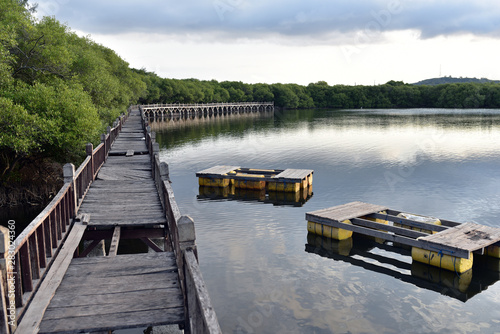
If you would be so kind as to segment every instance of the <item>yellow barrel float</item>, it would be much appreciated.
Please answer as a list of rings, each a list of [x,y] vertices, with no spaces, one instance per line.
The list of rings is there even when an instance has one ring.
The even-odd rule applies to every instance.
[[[500,247],[497,245],[492,245],[485,248],[485,252],[484,254],[488,256],[496,258],[500,258]]]
[[[446,270],[432,266],[427,265],[419,262],[413,262],[411,265],[411,272],[412,276],[418,277],[426,280],[431,282],[441,284],[447,287],[458,290],[463,293],[467,292],[468,289],[472,280],[473,271],[469,270],[459,275],[457,273]]]
[[[200,186],[213,187],[225,187],[229,186],[230,182],[230,180],[229,179],[215,178],[209,178],[199,177],[199,184]]]
[[[266,181],[262,180],[259,180],[259,178],[264,178],[264,175],[249,174],[241,173],[236,173],[236,176],[240,176],[245,177],[250,179],[243,180],[239,179],[234,179],[234,184],[235,188],[245,189],[258,190],[265,189],[266,187]]]
[[[338,240],[344,240],[350,238],[354,232],[347,230],[338,228],[309,221],[308,222],[307,228],[309,232],[322,236],[329,238],[332,238]],[[345,220],[341,223],[351,224],[350,220]]]
[[[328,252],[345,256],[349,256],[351,251],[353,247],[353,239],[351,238],[346,239],[342,240],[336,240],[332,238],[328,238],[317,235],[312,233],[308,233],[307,240],[308,244],[313,246],[318,247]]]
[[[285,182],[273,182],[269,181],[267,186],[267,190],[269,191],[288,192],[297,192],[299,191],[301,187],[301,183]]]
[[[471,253],[469,259],[462,258],[444,254],[437,252],[426,250],[416,247],[412,247],[412,259],[416,261],[437,267],[445,269],[459,273],[465,272],[471,269],[473,264],[473,254]]]
[[[403,218],[413,220],[419,222],[437,225],[441,225],[441,221],[439,219],[432,217],[413,214],[407,213],[400,213],[396,216]],[[427,230],[415,227],[413,227],[396,223],[394,223],[394,226],[400,227],[417,231],[430,234],[434,234],[438,232],[435,231]]]

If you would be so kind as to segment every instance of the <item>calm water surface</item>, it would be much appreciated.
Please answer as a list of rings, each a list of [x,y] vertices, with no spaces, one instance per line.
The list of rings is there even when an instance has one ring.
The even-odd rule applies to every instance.
[[[161,147],[161,159],[169,164],[172,183],[181,212],[195,219],[200,265],[224,334],[225,333],[500,333],[500,291],[498,263],[487,263],[498,270],[485,269],[487,265],[475,266],[472,272],[461,276],[413,264],[406,252],[358,238],[343,244],[308,235],[304,213],[357,200],[384,205],[391,208],[463,222],[469,221],[500,227],[500,144],[500,111],[494,110],[420,110],[302,111],[275,112],[274,117],[227,117],[189,121],[168,121],[154,125]],[[215,194],[198,187],[196,172],[218,164],[257,168],[301,168],[314,170],[313,194],[307,202],[293,204],[294,199],[275,199],[252,193],[239,194],[240,200],[226,193]]]

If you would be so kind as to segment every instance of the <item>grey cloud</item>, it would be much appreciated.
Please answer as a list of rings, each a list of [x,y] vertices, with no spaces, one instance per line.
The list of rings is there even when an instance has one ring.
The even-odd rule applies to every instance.
[[[67,22],[71,28],[95,34],[111,34],[133,32],[165,33],[175,35],[195,34],[221,36],[228,38],[261,38],[267,35],[296,36],[319,40],[324,36],[334,33],[354,33],[365,30],[391,31],[409,29],[420,30],[422,38],[463,33],[470,33],[480,35],[500,35],[500,3],[496,0],[478,0],[474,1],[454,0],[336,0],[187,0],[183,1],[163,0],[145,0],[141,1],[121,0],[38,0],[40,14],[55,15],[61,22]]]

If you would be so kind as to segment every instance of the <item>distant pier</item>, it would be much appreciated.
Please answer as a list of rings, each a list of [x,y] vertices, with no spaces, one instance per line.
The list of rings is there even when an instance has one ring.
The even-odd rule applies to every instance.
[[[155,118],[181,116],[212,116],[238,114],[264,112],[270,112],[274,111],[274,102],[237,102],[233,103],[218,103],[196,104],[161,104],[141,105],[141,112],[144,118]]]

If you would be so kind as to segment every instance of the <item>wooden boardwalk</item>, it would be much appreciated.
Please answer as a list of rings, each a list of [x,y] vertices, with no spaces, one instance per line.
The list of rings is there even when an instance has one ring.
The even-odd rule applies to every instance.
[[[159,148],[153,133],[144,130],[146,126],[137,107],[129,113],[127,121],[120,119],[95,151],[91,146],[86,152],[90,155],[75,173],[73,165],[65,166],[65,185],[58,196],[28,227],[14,242],[18,261],[10,269],[7,262],[7,278],[10,270],[15,274],[15,299],[9,285],[0,284],[5,318],[0,316],[0,333],[78,333],[110,331],[131,328],[177,324],[188,333],[220,333],[220,329],[198,266],[195,240],[194,223],[189,217],[180,215],[168,177],[168,165],[159,162]],[[149,247],[150,253],[118,254],[119,242],[124,239],[139,239]],[[98,245],[102,245],[103,240],[109,240],[104,256],[85,257]],[[10,319],[7,306],[15,303],[17,310]],[[4,258],[8,253],[8,249],[3,249]]]

